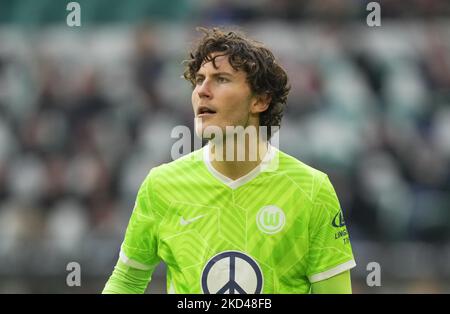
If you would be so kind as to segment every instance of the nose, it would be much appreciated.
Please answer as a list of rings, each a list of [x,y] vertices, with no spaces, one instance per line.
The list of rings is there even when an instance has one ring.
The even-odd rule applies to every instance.
[[[209,83],[207,79],[205,79],[201,84],[197,85],[197,91],[199,98],[212,98],[212,93],[210,88]]]

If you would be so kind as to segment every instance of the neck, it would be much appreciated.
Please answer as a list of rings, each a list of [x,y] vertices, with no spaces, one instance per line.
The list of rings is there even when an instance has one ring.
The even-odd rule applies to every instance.
[[[248,139],[246,138],[244,143],[235,140],[230,143],[226,143],[226,141],[222,141],[218,143],[214,141],[210,141],[209,150],[209,156],[211,161],[211,165],[219,172],[230,179],[235,180],[249,173],[259,165],[265,156],[268,150],[268,142],[257,140],[257,143],[250,144]]]

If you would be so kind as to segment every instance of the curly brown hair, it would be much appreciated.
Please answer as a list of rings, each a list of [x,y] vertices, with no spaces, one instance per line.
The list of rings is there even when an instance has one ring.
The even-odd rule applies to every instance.
[[[243,70],[247,75],[247,80],[253,93],[257,95],[267,94],[270,98],[270,103],[267,110],[259,114],[260,126],[267,126],[268,130],[268,138],[271,138],[271,126],[280,126],[290,87],[288,84],[288,78],[286,72],[276,61],[272,52],[261,43],[247,37],[241,32],[234,30],[227,30],[215,27],[211,29],[198,27],[196,31],[201,31],[205,34],[200,40],[196,46],[190,53],[190,59],[184,61],[185,65],[184,78],[191,82],[194,89],[196,75],[203,63],[212,61],[214,67],[217,68],[215,61],[216,56],[212,59],[212,53],[220,52],[220,55],[227,55],[231,66],[236,70]]]

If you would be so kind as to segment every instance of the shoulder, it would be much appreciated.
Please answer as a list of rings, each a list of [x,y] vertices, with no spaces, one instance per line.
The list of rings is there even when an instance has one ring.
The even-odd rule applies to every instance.
[[[172,181],[175,178],[179,178],[182,174],[186,174],[193,171],[198,171],[199,168],[203,166],[203,148],[201,148],[192,152],[173,161],[166,163],[160,165],[151,169],[147,176],[146,181],[151,181],[153,185],[156,182]]]
[[[278,149],[278,168],[277,173],[288,178],[310,196],[311,199],[314,199],[325,182],[328,181],[328,175],[322,171],[313,167],[286,153]]]
[[[298,179],[303,179],[306,177],[312,179],[318,180],[320,181],[326,179],[327,174],[318,169],[317,169],[282,151],[278,149],[279,155],[278,153],[279,159],[279,166],[280,172],[287,175],[292,176]]]
[[[182,157],[174,161],[162,164],[151,169],[140,186],[138,194],[138,198],[142,200],[146,200],[148,204],[148,208],[162,217],[166,214],[166,208],[175,193],[176,194],[178,189],[189,186],[189,178],[193,176],[192,171],[199,172],[202,161],[200,158],[202,149],[200,149]]]

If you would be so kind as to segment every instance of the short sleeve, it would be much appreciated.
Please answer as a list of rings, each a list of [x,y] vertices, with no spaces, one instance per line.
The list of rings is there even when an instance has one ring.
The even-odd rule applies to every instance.
[[[127,227],[124,240],[121,247],[120,256],[120,260],[128,266],[143,270],[151,270],[159,264],[160,260],[157,254],[158,236],[159,217],[152,208],[153,204],[152,195],[152,173],[151,171],[141,185],[137,194],[135,205]]]
[[[347,229],[345,224],[344,217],[337,196],[328,176],[324,175],[319,191],[317,193],[310,217],[309,226],[309,244],[307,274],[309,281],[312,283],[327,279],[332,277],[356,266],[354,259]]]

